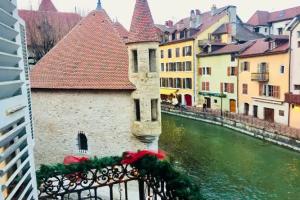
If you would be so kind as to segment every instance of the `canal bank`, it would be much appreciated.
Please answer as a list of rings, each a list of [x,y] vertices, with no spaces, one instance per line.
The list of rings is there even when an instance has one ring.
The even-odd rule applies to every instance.
[[[212,124],[222,126],[256,138],[274,143],[283,147],[291,149],[295,151],[300,152],[300,141],[296,133],[292,138],[290,133],[285,135],[280,131],[284,129],[274,127],[269,123],[267,123],[262,126],[259,125],[259,121],[254,119],[250,120],[243,120],[239,119],[239,120],[235,117],[230,116],[229,114],[221,116],[219,114],[206,112],[202,112],[198,110],[192,109],[180,109],[170,106],[162,105],[162,113],[183,117]]]
[[[162,114],[162,125],[163,129],[159,144],[161,149],[165,150],[173,163],[184,169],[198,181],[201,188],[201,191],[206,200],[294,200],[299,199],[300,193],[300,154],[262,140],[258,140],[236,131],[219,126],[213,126],[210,124],[190,119],[167,114]]]

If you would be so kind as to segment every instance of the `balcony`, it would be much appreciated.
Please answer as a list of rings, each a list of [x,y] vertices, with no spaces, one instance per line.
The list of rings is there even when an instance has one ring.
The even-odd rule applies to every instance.
[[[13,28],[1,22],[0,23],[0,37],[2,37],[8,40],[15,40],[15,39],[18,34],[18,32]]]
[[[168,162],[159,160],[155,155],[146,155],[140,152],[136,153],[130,153],[122,157],[93,158],[89,160],[77,163],[63,165],[61,164],[46,166],[42,166],[37,172],[37,178],[39,193],[39,199],[43,200],[50,199],[104,199],[124,199],[128,200],[137,199],[143,200],[150,199],[162,200],[179,199],[200,199],[200,194],[199,187],[195,187],[196,185],[188,175],[178,171]],[[137,157],[139,153],[141,154]]]
[[[285,102],[292,104],[295,104],[300,105],[300,94],[296,94],[289,93],[285,94]]]
[[[8,40],[4,38],[0,37],[0,51],[5,53],[12,54],[17,54],[17,49],[18,51],[19,46],[18,44],[10,40]]]
[[[253,81],[264,82],[268,82],[269,80],[269,73],[267,72],[263,73],[252,73],[251,76],[251,80]]]

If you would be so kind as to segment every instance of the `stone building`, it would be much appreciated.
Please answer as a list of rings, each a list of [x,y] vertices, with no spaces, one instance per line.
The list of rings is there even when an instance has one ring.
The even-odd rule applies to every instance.
[[[161,124],[159,94],[159,73],[157,69],[158,38],[153,30],[154,25],[147,1],[143,0],[137,0],[127,46],[126,45],[99,1],[97,8],[86,17],[38,63],[31,73],[34,118],[36,133],[36,147],[35,151],[37,164],[41,164],[62,162],[65,155],[76,155],[99,156],[119,155],[128,150],[135,150],[149,148],[157,149],[157,143],[161,130]]]

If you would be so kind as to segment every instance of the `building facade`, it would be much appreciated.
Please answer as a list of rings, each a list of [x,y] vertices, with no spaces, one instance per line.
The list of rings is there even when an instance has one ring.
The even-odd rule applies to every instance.
[[[31,118],[31,99],[29,87],[27,53],[25,27],[25,23],[19,18],[17,10],[17,4],[16,0],[9,1],[3,0],[0,3],[0,199],[37,199],[37,189],[33,153],[34,139],[33,128]]]
[[[264,39],[256,40],[254,44],[241,54],[239,61],[240,65],[238,93],[239,101],[239,113],[272,122],[288,125],[288,120],[289,112],[288,105],[284,100],[284,96],[289,90],[289,42],[288,38],[283,39]]]
[[[89,156],[103,156],[120,155],[126,151],[135,151],[145,149],[158,149],[158,138],[161,133],[161,123],[159,93],[158,42],[156,31],[147,1],[137,0],[128,40],[126,46],[124,42],[124,37],[121,36],[99,1],[97,8],[86,17],[38,63],[31,74],[34,118],[36,130],[36,145],[35,152],[38,165],[48,163],[61,163],[66,155]],[[143,34],[146,29],[148,34]]]
[[[286,94],[286,102],[289,103],[290,115],[289,121],[289,125],[294,128],[300,128],[300,80],[299,76],[300,72],[300,57],[299,59],[300,51],[300,18],[298,17],[297,17],[288,25],[287,30],[290,34],[290,43],[291,47],[290,56],[291,61],[290,66],[290,89],[289,94]]]
[[[243,44],[228,44],[211,51],[198,54],[199,62],[198,74],[199,78],[198,79],[200,87],[198,91],[199,98],[198,99],[198,105],[200,105],[204,108],[219,110],[227,112],[237,113],[238,109],[237,107],[238,99],[238,65],[239,67],[238,57],[241,52],[245,50],[253,44],[253,42],[247,42]]]
[[[180,104],[184,105],[193,106],[197,104],[197,90],[198,86],[196,81],[197,77],[197,60],[196,56],[200,51],[200,45],[206,43],[212,39],[211,34],[224,23],[231,23],[235,28],[235,23],[237,22],[236,7],[232,6],[228,6],[220,8],[213,6],[211,10],[207,12],[201,13],[200,10],[192,10],[189,17],[182,19],[174,25],[172,21],[167,21],[165,25],[156,25],[161,33],[161,43],[160,47],[161,57],[160,61],[161,71],[161,96],[162,100],[166,101],[170,99],[170,96],[177,96]]]
[[[256,11],[250,18],[247,22],[247,23],[252,30],[257,33],[265,35],[288,35],[288,33],[286,30],[287,26],[296,16],[300,15],[300,6],[296,6],[298,7],[295,7],[283,10],[271,12],[265,11]]]

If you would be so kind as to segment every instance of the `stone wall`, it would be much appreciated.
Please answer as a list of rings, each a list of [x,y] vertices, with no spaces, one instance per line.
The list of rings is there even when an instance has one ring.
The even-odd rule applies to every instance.
[[[133,102],[131,96],[131,92],[117,91],[64,91],[49,91],[33,90],[32,95],[33,112],[35,129],[35,156],[37,165],[62,162],[65,155],[83,155],[79,151],[77,135],[79,131],[83,131],[86,135],[88,139],[88,149],[87,156],[103,156],[120,155],[127,150],[131,150],[146,149],[145,144],[141,143],[133,136],[131,131],[134,111]]]
[[[161,116],[160,95],[160,91],[159,73],[160,69],[159,60],[160,53],[158,47],[158,42],[147,42],[145,43],[136,43],[128,45],[129,53],[129,79],[137,88],[132,94],[132,99],[139,99],[140,101],[141,120],[133,122],[133,134],[145,142],[152,143],[157,143],[158,137],[161,133]],[[150,72],[149,67],[149,49],[156,49],[156,72]],[[158,119],[157,121],[151,121],[151,99],[157,99],[158,103],[157,107]],[[137,50],[138,60],[138,73],[134,72],[133,68],[133,50]],[[157,149],[157,144],[153,144],[156,148],[153,149]]]

